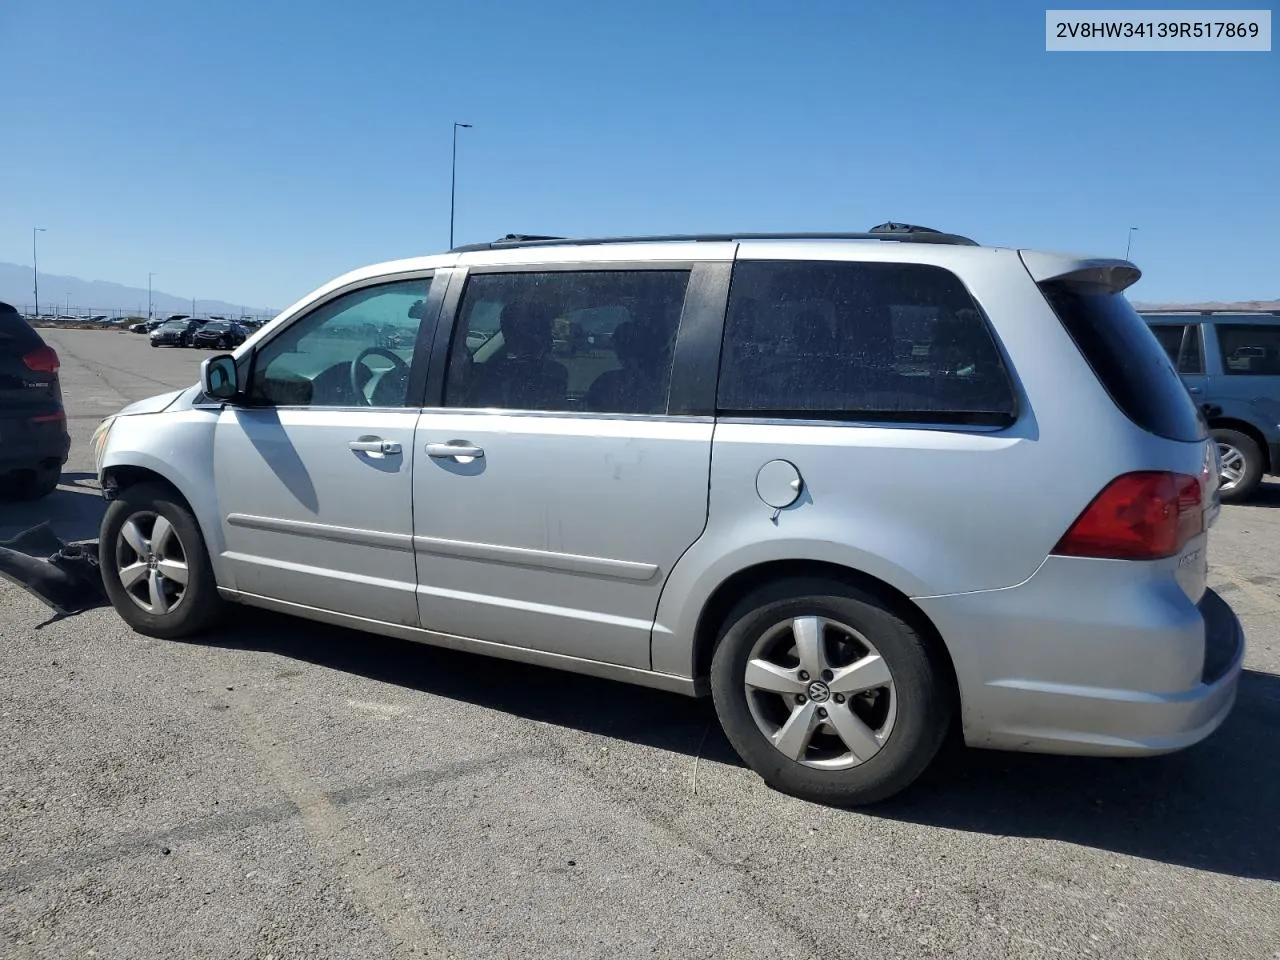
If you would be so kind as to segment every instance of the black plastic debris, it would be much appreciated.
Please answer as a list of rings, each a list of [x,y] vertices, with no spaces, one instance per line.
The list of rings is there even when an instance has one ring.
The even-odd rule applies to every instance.
[[[52,609],[59,618],[108,604],[99,568],[96,541],[68,544],[60,540],[46,521],[0,543],[0,576],[36,597]]]

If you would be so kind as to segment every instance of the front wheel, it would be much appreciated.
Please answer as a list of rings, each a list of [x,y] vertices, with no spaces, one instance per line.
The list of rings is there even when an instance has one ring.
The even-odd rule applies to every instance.
[[[1249,498],[1260,484],[1263,476],[1263,459],[1260,447],[1250,436],[1237,430],[1222,428],[1212,429],[1212,436],[1218,447],[1220,462],[1219,495],[1223,503],[1241,502]]]
[[[809,801],[838,806],[857,806],[879,802],[905,789],[928,768],[945,739],[955,709],[939,655],[913,627],[872,594],[836,582],[810,579],[776,583],[745,599],[729,616],[711,666],[711,688],[716,710],[728,738],[743,760],[774,789]]]
[[[204,540],[194,516],[171,488],[162,484],[144,483],[125,488],[107,510],[100,529],[99,557],[104,586],[115,610],[135,631],[154,637],[174,639],[196,635],[212,625],[225,605],[218,593]]]

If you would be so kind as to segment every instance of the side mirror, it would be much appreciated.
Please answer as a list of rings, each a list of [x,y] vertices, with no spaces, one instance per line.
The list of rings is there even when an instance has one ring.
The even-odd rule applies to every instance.
[[[205,394],[218,400],[231,400],[239,395],[238,369],[234,357],[229,354],[222,354],[203,360],[201,367],[201,385]]]

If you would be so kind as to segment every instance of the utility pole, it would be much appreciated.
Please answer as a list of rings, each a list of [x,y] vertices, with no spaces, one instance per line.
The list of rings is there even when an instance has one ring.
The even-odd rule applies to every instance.
[[[155,274],[150,272],[148,275],[148,302],[147,319],[149,323],[152,319],[153,314],[152,299],[152,279]]]
[[[450,211],[449,250],[454,247],[454,213],[456,193],[457,135],[459,128],[470,129],[472,124],[453,122],[453,138]]]
[[[46,232],[44,228],[33,227],[32,231],[33,243],[33,281],[34,307],[35,319],[39,320],[38,274],[37,236],[39,232]]]

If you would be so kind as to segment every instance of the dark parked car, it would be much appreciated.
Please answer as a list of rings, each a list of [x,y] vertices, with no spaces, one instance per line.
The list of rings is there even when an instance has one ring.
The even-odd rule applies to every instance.
[[[1143,315],[1175,365],[1192,396],[1204,412],[1218,447],[1220,462],[1220,497],[1225,502],[1238,502],[1249,498],[1266,474],[1280,474],[1280,316],[1265,314],[1212,313],[1198,314],[1149,314]]]
[[[166,346],[164,345],[187,347],[192,345],[195,333],[203,326],[203,321],[190,318],[168,320],[154,329],[150,336],[151,347]]]
[[[57,354],[11,305],[0,302],[0,493],[23,499],[35,499],[51,493],[58,483],[62,466],[67,460],[70,443],[58,372],[60,364]]]
[[[248,331],[235,322],[214,320],[206,323],[193,333],[192,338],[193,345],[197,347],[230,350],[242,344],[248,338]]]

